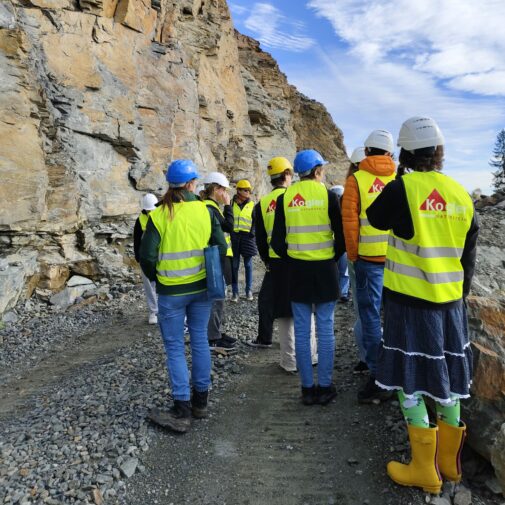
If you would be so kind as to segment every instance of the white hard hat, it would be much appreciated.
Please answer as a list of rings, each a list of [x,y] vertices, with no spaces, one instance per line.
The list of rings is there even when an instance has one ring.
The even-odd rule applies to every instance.
[[[444,145],[444,138],[438,126],[434,120],[428,117],[414,116],[405,121],[400,128],[397,145],[408,151],[413,151],[417,149],[429,147],[435,147],[440,145]]]
[[[155,209],[158,202],[158,201],[157,197],[153,194],[147,194],[142,197],[142,200],[141,205],[143,210],[151,211]]]
[[[217,172],[211,172],[204,178],[203,183],[206,184],[210,184],[214,183],[226,188],[229,188],[230,186],[229,182],[225,175],[221,173]]]
[[[350,159],[351,163],[356,164],[362,161],[366,156],[364,147],[357,147],[359,148],[355,148],[350,157]]]
[[[394,153],[394,145],[393,138],[391,133],[385,130],[373,130],[364,142],[364,146],[370,148],[378,148],[390,153]]]
[[[336,185],[332,187],[329,190],[337,194],[337,196],[341,197],[343,195],[344,191],[344,186],[340,185]]]

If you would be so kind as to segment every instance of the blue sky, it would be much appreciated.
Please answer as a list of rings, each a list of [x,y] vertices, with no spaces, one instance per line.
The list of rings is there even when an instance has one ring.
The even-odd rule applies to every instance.
[[[308,96],[324,103],[338,126],[342,129],[348,153],[361,144],[372,129],[388,129],[396,139],[401,123],[411,115],[428,115],[437,121],[446,138],[444,171],[455,178],[470,190],[480,187],[485,193],[490,191],[492,176],[489,163],[498,131],[505,127],[505,33],[502,28],[505,17],[505,2],[500,0],[424,0],[420,3],[409,0],[274,0],[262,2],[250,0],[229,0],[233,20],[238,30],[259,40],[262,48],[273,55],[291,83]]]

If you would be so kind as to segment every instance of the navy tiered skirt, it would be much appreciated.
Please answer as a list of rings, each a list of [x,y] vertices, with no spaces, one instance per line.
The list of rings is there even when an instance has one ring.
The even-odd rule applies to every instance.
[[[401,304],[385,297],[384,302],[384,331],[378,356],[376,381],[382,388],[392,390],[402,389],[407,396],[416,393],[426,395],[442,403],[450,401],[451,397],[466,398],[470,396],[469,391],[472,378],[472,353],[469,341],[466,308],[463,302],[452,308],[444,310],[434,309],[416,308]]]

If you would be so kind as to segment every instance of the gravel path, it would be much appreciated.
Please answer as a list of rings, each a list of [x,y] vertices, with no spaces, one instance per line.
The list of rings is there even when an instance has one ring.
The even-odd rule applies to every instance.
[[[340,391],[336,400],[326,407],[303,408],[298,399],[298,377],[285,374],[277,367],[278,350],[257,351],[240,344],[236,357],[214,357],[210,419],[194,423],[192,432],[178,438],[146,422],[146,411],[154,405],[165,406],[170,397],[158,328],[146,325],[140,290],[136,289],[121,293],[113,300],[31,320],[27,315],[3,334],[9,352],[0,375],[0,503],[18,504],[167,504],[235,504],[285,503],[414,504],[427,502],[423,492],[391,485],[383,469],[387,459],[408,456],[405,432],[396,402],[375,406],[357,406],[354,397],[362,379],[351,374],[355,353],[350,332],[352,307],[339,305],[336,313],[337,355],[335,381]],[[244,340],[256,336],[256,304],[243,301],[228,305],[228,332]],[[473,488],[473,504],[501,503],[487,495],[483,488]],[[41,339],[27,344],[22,328],[31,328]],[[15,353],[16,338],[21,352]],[[35,359],[25,360],[32,353]]]

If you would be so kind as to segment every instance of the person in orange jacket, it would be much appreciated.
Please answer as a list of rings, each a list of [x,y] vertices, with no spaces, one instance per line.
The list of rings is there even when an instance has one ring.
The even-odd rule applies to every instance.
[[[356,295],[367,365],[370,370],[370,378],[364,387],[358,393],[358,402],[369,403],[391,396],[389,392],[381,390],[375,383],[377,354],[382,335],[381,322],[381,303],[385,257],[389,234],[371,226],[366,215],[366,211],[383,189],[395,176],[395,164],[392,158],[394,147],[392,134],[385,130],[373,130],[364,143],[366,157],[360,162],[358,170],[346,180],[342,209],[343,228],[348,259],[353,262],[356,279]]]

